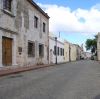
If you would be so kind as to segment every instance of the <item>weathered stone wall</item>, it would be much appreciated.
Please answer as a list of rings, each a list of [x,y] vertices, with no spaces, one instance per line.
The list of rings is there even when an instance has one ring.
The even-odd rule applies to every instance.
[[[39,11],[31,4],[26,0],[13,0],[12,5],[12,9],[11,13],[7,12],[4,10],[3,9],[3,0],[0,0],[0,32],[1,36],[0,34],[1,39],[3,34],[4,35],[5,34],[4,31],[9,31],[9,33],[7,34],[13,35],[8,37],[14,38],[13,39],[15,45],[13,47],[16,52],[16,55],[14,59],[16,59],[16,64],[20,66],[29,65],[33,65],[38,63],[39,65],[40,63],[47,64],[48,62],[47,58],[48,52],[47,54],[48,42],[49,25],[49,19],[48,19]],[[29,58],[28,55],[28,41],[34,41],[35,43],[35,57]],[[41,60],[39,57],[39,46],[38,48],[39,43],[43,44],[44,46],[44,56]],[[37,16],[39,20],[39,24],[38,29],[34,28],[34,16]],[[46,32],[44,33],[42,29],[42,24],[44,21],[46,24]],[[19,53],[18,50],[20,47],[22,50],[23,51]],[[2,53],[1,50],[0,53]],[[12,36],[14,35],[14,37]],[[0,64],[2,64],[1,62]]]

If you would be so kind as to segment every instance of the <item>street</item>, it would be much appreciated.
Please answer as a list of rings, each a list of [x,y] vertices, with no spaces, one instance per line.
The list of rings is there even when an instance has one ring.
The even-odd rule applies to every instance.
[[[16,74],[11,75],[3,77],[0,77],[0,99],[100,99],[100,63],[99,63],[95,61],[87,60],[83,61],[85,60],[81,61],[80,61],[68,63],[50,67],[38,69],[39,70],[34,70],[22,73]]]

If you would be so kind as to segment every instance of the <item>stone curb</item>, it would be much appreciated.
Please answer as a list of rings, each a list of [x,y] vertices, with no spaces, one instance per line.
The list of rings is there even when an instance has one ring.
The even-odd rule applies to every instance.
[[[0,72],[0,77],[12,74],[14,74],[22,72],[34,70],[42,68],[51,67],[49,66],[54,66],[56,64],[50,64],[48,65],[41,65],[31,66],[21,67],[13,68],[1,69]]]

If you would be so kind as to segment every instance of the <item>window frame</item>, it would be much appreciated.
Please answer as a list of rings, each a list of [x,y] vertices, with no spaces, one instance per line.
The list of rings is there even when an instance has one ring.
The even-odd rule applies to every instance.
[[[62,48],[60,48],[60,54],[62,57]]]
[[[46,30],[46,24],[47,23],[43,22],[43,31],[45,34]]]
[[[63,57],[64,55],[64,48],[63,50]]]
[[[38,28],[38,17],[36,16],[34,16],[34,27],[37,28]]]
[[[39,57],[44,57],[44,44],[39,43]],[[41,45],[41,50],[40,48]]]
[[[32,41],[28,41],[28,57],[35,57],[35,42]],[[29,45],[30,43],[31,45]],[[30,47],[32,48],[30,49]],[[32,46],[31,46],[32,45]],[[31,52],[30,51],[31,51]]]
[[[8,11],[11,12],[12,12],[12,1],[14,0],[3,0],[3,9]]]
[[[57,47],[57,52],[59,57],[59,49],[61,48]]]
[[[57,53],[56,50],[56,46],[54,46],[54,55],[58,54]]]

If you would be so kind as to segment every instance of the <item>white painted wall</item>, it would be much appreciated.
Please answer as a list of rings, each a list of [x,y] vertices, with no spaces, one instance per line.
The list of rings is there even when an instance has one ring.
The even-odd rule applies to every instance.
[[[49,38],[49,63],[55,63],[56,61],[56,56],[54,54],[54,46],[56,45],[55,40],[54,38],[50,37]],[[64,61],[64,56],[59,55],[59,57],[57,54],[57,62],[59,63],[63,63]],[[65,49],[64,48],[64,43],[58,40],[57,43],[57,47]]]

